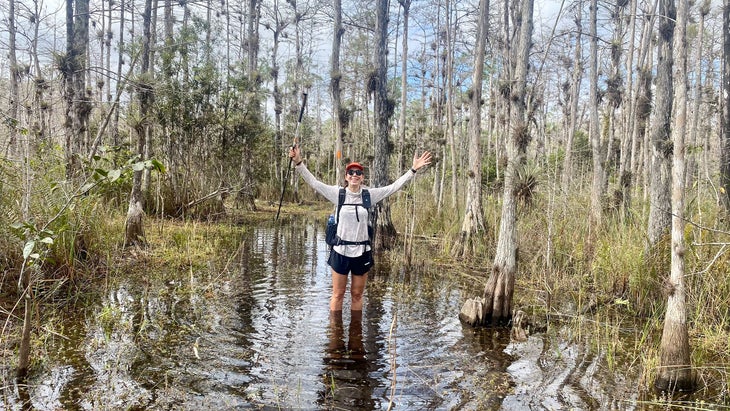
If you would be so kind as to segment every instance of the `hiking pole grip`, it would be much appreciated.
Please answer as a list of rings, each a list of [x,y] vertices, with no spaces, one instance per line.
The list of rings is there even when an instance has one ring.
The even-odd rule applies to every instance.
[[[293,149],[297,146],[298,142],[299,130],[303,115],[306,106],[307,98],[307,93],[303,91],[303,98],[297,122],[295,126],[295,135],[293,145],[290,147]],[[289,174],[291,167],[293,158],[289,156],[289,160],[284,180],[282,183],[282,189],[275,219],[277,222],[279,217],[287,182],[289,178]]]

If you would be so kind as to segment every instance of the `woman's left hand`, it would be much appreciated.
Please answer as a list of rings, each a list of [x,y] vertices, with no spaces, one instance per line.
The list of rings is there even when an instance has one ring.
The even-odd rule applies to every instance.
[[[419,157],[414,153],[413,163],[412,167],[415,171],[425,166],[430,164],[432,156],[430,152],[426,151]]]

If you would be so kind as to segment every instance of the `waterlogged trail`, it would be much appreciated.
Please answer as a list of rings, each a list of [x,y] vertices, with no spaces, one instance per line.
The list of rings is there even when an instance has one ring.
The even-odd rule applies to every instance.
[[[219,255],[209,261],[181,261],[179,265],[141,276],[112,272],[107,293],[85,312],[67,316],[60,333],[66,337],[49,340],[43,369],[32,376],[27,394],[36,410],[70,409],[230,410],[245,409],[364,410],[399,409],[403,410],[578,409],[634,409],[628,388],[600,373],[600,356],[588,356],[589,347],[534,336],[526,343],[510,344],[507,331],[463,328],[456,316],[462,303],[461,284],[442,270],[423,268],[407,274],[385,262],[378,262],[367,286],[363,315],[350,315],[348,295],[342,315],[330,315],[328,308],[331,280],[323,234],[317,222],[301,222],[242,230],[239,238],[220,238],[214,248]],[[11,409],[21,409],[19,398],[24,396],[4,390],[3,403]],[[181,247],[186,247],[184,239],[173,239]]]

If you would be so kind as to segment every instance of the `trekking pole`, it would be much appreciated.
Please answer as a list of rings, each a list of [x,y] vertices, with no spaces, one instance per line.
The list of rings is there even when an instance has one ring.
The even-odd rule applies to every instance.
[[[303,115],[306,106],[307,98],[307,93],[303,91],[303,98],[301,107],[297,122],[295,126],[294,140],[291,149],[295,148],[298,144],[299,128]],[[292,157],[289,157],[289,160],[284,181],[283,181],[281,194],[277,212],[275,220],[278,221],[279,216],[287,183],[292,162]]]

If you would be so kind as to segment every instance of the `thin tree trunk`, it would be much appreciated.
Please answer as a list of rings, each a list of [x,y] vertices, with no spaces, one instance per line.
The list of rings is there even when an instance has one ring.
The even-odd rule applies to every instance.
[[[690,137],[689,144],[690,147],[697,147],[699,143],[699,122],[701,106],[701,102],[704,94],[702,87],[702,68],[703,48],[705,25],[705,19],[710,10],[710,0],[705,0],[699,8],[700,19],[698,25],[698,35],[696,39],[693,92],[693,99],[691,114],[692,115],[690,128],[688,132]],[[697,154],[691,152],[687,158],[687,167],[685,187],[692,187],[698,169],[697,160]]]
[[[722,105],[722,145],[720,171],[720,184],[724,191],[723,195],[721,195],[721,202],[726,211],[730,211],[730,0],[724,0],[723,5],[723,51],[722,56],[723,74],[722,81],[723,95],[721,103]]]
[[[453,210],[458,210],[458,158],[456,145],[454,109],[456,102],[455,96],[454,69],[455,40],[454,31],[455,20],[452,15],[455,14],[452,0],[446,0],[446,40],[447,44],[446,53],[446,77],[445,88],[447,97],[446,112],[446,128],[450,159],[451,171],[451,205]]]
[[[261,115],[261,103],[258,98],[256,93],[258,89],[260,80],[257,70],[257,63],[259,48],[258,24],[260,16],[259,0],[248,0],[248,14],[247,43],[248,47],[247,62],[249,85],[252,98],[250,104],[249,116],[252,116],[257,122]],[[255,180],[253,174],[252,151],[251,147],[252,141],[245,141],[242,146],[241,155],[240,177],[242,184],[242,188],[238,191],[237,200],[242,207],[248,211],[256,211],[254,191],[255,187]]]
[[[401,92],[399,125],[398,129],[399,133],[398,156],[398,173],[404,172],[406,168],[406,161],[404,153],[406,138],[407,99],[408,83],[408,49],[409,21],[411,0],[398,0],[403,10],[403,34],[401,70]]]
[[[454,247],[454,253],[466,257],[474,253],[472,238],[485,230],[482,204],[481,143],[481,110],[484,64],[488,29],[489,7],[489,0],[480,0],[474,64],[472,75],[472,87],[470,99],[469,140],[469,168],[464,218],[462,223],[460,239]]]
[[[658,50],[657,75],[656,80],[655,121],[652,132],[652,159],[650,181],[650,194],[648,230],[649,247],[653,247],[667,233],[671,224],[670,203],[671,166],[672,144],[670,135],[673,91],[672,76],[673,58],[672,53],[674,28],[676,13],[673,0],[661,0],[659,5]]]
[[[334,0],[334,22],[331,64],[331,81],[330,85],[331,89],[333,108],[333,123],[335,146],[334,153],[335,181],[338,183],[344,180],[342,159],[343,141],[343,117],[341,97],[342,92],[340,83],[342,79],[342,73],[340,67],[340,53],[342,37],[344,33],[342,18],[342,0]]]
[[[278,0],[274,0],[272,12],[273,26],[271,29],[272,33],[271,67],[272,93],[274,104],[274,145],[272,153],[272,158],[280,158],[281,151],[284,146],[282,137],[283,133],[282,127],[283,99],[281,88],[279,83],[280,79],[279,74],[280,67],[278,62],[280,41],[281,35],[288,24],[286,20],[281,18],[278,4]],[[285,181],[283,166],[280,161],[273,161],[275,171],[275,175],[280,186],[280,190],[283,190],[283,185],[289,183]],[[283,160],[288,164],[288,159]]]
[[[374,66],[376,71],[374,97],[375,135],[374,144],[373,179],[374,186],[386,186],[389,181],[389,159],[390,153],[388,141],[389,131],[389,120],[393,113],[393,103],[387,99],[387,58],[388,0],[376,0],[376,43],[374,59]],[[392,248],[395,242],[396,231],[392,223],[390,215],[389,202],[386,198],[375,207],[373,215],[373,225],[376,229],[374,249],[378,251]]]
[[[118,33],[119,37],[118,48],[117,76],[119,81],[121,81],[123,73],[125,42],[124,44],[125,21],[125,16],[126,0],[120,0],[120,17]],[[115,147],[120,145],[119,120],[120,114],[118,109],[114,113],[112,129],[112,143]],[[124,89],[117,88],[117,94],[116,99],[119,100],[119,94],[124,92]]]
[[[142,160],[146,159],[145,152],[151,127],[152,87],[150,73],[151,63],[150,59],[151,55],[152,0],[146,0],[143,18],[143,43],[141,72],[148,81],[139,83],[137,92],[139,101],[140,123],[136,125],[135,129],[137,136],[137,155]],[[143,170],[134,170],[133,180],[125,227],[125,246],[136,245],[142,245],[146,243],[144,231],[144,206],[145,194],[143,190]]]
[[[150,82],[154,82],[154,77],[155,47],[153,47],[157,42],[157,32],[156,28],[158,4],[160,0],[153,0],[151,11],[149,35],[149,61],[147,69],[145,71],[146,75]],[[152,158],[152,133],[153,129],[152,124],[152,114],[154,94],[151,86],[147,89],[149,90],[147,106],[144,111],[144,117],[150,120],[145,122],[145,131],[146,135],[142,158],[147,159]],[[151,168],[144,168],[142,176],[142,191],[145,195],[150,192],[151,176]]]
[[[8,146],[5,152],[5,157],[13,156],[17,155],[17,142],[19,119],[19,112],[18,108],[20,72],[16,54],[15,0],[9,0],[8,22],[9,40],[9,52],[8,52],[10,68],[9,112],[10,117]]]
[[[687,127],[687,55],[686,29],[688,14],[688,0],[678,0],[673,47],[675,65],[673,71],[675,120],[671,133],[673,144],[672,190],[672,224],[671,271],[668,287],[669,293],[660,350],[660,365],[655,386],[663,391],[690,390],[694,385],[692,374],[686,311],[685,268],[684,255],[686,251],[684,209],[685,183],[685,134]]]
[[[647,158],[645,154],[648,150],[648,125],[651,112],[652,96],[652,55],[648,52],[652,49],[651,42],[658,0],[655,0],[651,10],[645,12],[651,16],[648,20],[644,20],[637,61],[638,73],[633,106],[636,118],[633,123],[630,168],[633,176],[632,180],[635,186],[641,181],[640,187],[645,196],[648,191],[646,180]]]
[[[66,0],[67,50],[61,66],[61,70],[64,81],[65,98],[66,102],[65,141],[67,172],[68,178],[74,178],[80,172],[81,166],[79,159],[84,153],[84,142],[91,106],[86,91],[86,60],[88,39],[89,0]]]
[[[598,48],[597,17],[597,0],[591,0],[590,7],[590,102],[589,138],[591,144],[593,171],[593,175],[591,193],[591,226],[595,226],[601,224],[603,211],[603,205],[605,173],[605,155],[600,133],[598,107],[598,58],[597,60]]]
[[[496,253],[490,276],[486,284],[482,301],[481,322],[504,323],[508,322],[512,315],[512,301],[517,270],[517,203],[515,194],[516,176],[526,157],[526,151],[531,139],[528,127],[526,101],[527,92],[526,87],[533,23],[533,0],[523,0],[519,3],[520,9],[520,19],[515,22],[520,26],[515,27],[517,46],[508,61],[513,68],[514,75],[509,94],[505,96],[510,107],[510,133],[506,146],[508,159],[504,177],[504,186],[499,234]]]
[[[572,166],[573,142],[577,126],[578,114],[578,107],[581,84],[583,74],[582,51],[582,24],[583,2],[579,1],[576,7],[576,11],[575,20],[576,28],[575,47],[573,63],[573,70],[571,82],[570,101],[570,106],[567,135],[563,165],[561,184],[566,193],[571,183],[573,173]]]
[[[45,100],[45,92],[49,87],[42,73],[38,52],[38,47],[40,23],[41,19],[35,19],[34,26],[34,34],[32,42],[32,56],[35,67],[35,104],[37,127],[34,127],[36,134],[37,141],[46,140],[48,127],[47,120],[48,116],[46,114],[50,106]],[[40,9],[39,1],[37,0],[34,3],[34,14],[39,17]]]

